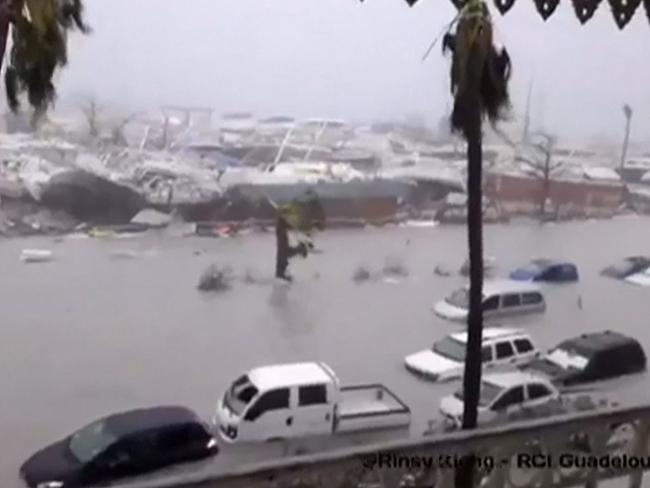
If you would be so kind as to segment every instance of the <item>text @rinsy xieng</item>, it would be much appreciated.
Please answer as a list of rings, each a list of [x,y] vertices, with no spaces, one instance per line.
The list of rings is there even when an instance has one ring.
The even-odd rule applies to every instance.
[[[365,455],[360,458],[364,468],[369,470],[380,469],[454,469],[473,465],[478,469],[489,471],[495,468],[514,467],[521,469],[602,469],[625,470],[650,470],[650,456],[616,455],[609,454],[599,455],[580,453],[537,454],[521,453],[505,458],[498,458],[490,455],[480,456],[439,455],[433,456],[404,455],[384,452]]]

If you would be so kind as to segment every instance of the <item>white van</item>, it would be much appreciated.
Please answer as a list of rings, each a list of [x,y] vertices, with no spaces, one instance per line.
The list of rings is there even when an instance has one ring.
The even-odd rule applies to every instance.
[[[546,307],[544,297],[539,286],[532,282],[528,282],[508,280],[491,280],[485,282],[483,288],[483,314],[484,318],[500,317],[521,314],[545,312]],[[447,320],[459,322],[466,322],[468,314],[469,300],[469,285],[465,285],[434,305],[435,314]]]
[[[245,441],[264,441],[306,436],[331,434],[373,429],[404,427],[410,425],[411,417],[410,409],[386,387],[380,384],[373,384],[341,387],[336,375],[326,364],[319,362],[309,362],[266,366],[254,368],[234,381],[218,403],[214,420],[224,440],[228,442]]]
[[[445,381],[459,378],[463,376],[468,336],[467,332],[460,332],[451,334],[435,342],[432,348],[409,355],[405,359],[405,365],[408,370],[431,381]],[[526,365],[541,355],[540,351],[534,344],[529,334],[522,330],[498,327],[491,327],[484,329],[482,336],[482,360],[484,368],[489,369],[504,366],[512,367]]]

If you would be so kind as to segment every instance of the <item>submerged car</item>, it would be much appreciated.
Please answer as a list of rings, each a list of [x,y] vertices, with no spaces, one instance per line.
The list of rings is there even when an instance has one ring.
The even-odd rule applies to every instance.
[[[623,280],[628,283],[639,286],[647,287],[650,286],[650,267],[646,268],[641,271],[628,276]]]
[[[521,409],[537,407],[560,397],[559,391],[546,379],[531,373],[519,372],[505,372],[485,375],[481,383],[478,407],[478,425],[484,424],[496,420],[500,415],[509,414]],[[443,416],[445,425],[449,428],[461,428],[464,405],[464,391],[460,389],[455,393],[442,399],[440,405],[440,411]]]
[[[650,267],[650,257],[644,256],[629,256],[614,264],[602,269],[600,275],[622,280],[630,276],[643,271],[649,267]]]
[[[485,282],[483,289],[483,315],[486,319],[490,318],[532,313],[544,312],[546,308],[545,300],[538,285],[533,283],[508,280],[490,280]],[[463,322],[467,320],[469,304],[469,284],[456,290],[447,297],[434,305],[433,309],[435,314],[444,319],[457,322]]]
[[[635,339],[616,332],[606,331],[602,332],[586,334],[563,341],[541,358],[523,367],[527,371],[543,374],[556,385],[564,388],[593,383],[645,371],[647,362],[645,353],[639,342]]]
[[[462,377],[465,359],[468,333],[464,332],[449,335],[435,342],[432,348],[409,355],[405,359],[405,368],[417,375],[432,381],[446,381]],[[539,351],[528,334],[522,330],[498,327],[485,328],[482,337],[482,360],[484,368],[492,368],[502,365],[512,366],[525,364],[533,360],[539,355]]]
[[[491,257],[485,257],[483,264],[484,274],[488,274],[494,271],[496,267],[496,258],[489,256]],[[468,258],[462,265],[459,272],[462,276],[469,276],[470,264]]]
[[[134,410],[109,416],[91,423],[73,434],[49,446],[30,457],[20,468],[20,475],[30,488],[66,488],[108,483],[130,476],[142,474],[164,468],[174,464],[200,460],[216,454],[218,450],[217,442],[207,425],[193,412],[185,407],[169,406]]]
[[[557,282],[561,283],[578,281],[578,271],[576,265],[568,262],[545,259],[537,259],[532,261],[527,265],[519,268],[510,273],[510,279],[520,281],[549,282]]]

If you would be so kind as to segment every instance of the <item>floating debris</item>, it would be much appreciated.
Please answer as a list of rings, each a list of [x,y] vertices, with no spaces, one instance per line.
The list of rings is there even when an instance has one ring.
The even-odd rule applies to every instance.
[[[30,249],[24,249],[21,253],[20,260],[26,263],[48,262],[53,260],[54,256],[52,251],[48,250]]]
[[[437,265],[434,269],[434,274],[438,276],[444,277],[448,277],[452,274],[450,270],[446,267],[442,265]]]
[[[135,251],[127,250],[119,250],[121,251],[116,251],[111,253],[110,256],[113,259],[133,259],[137,257],[138,257],[138,255]]]
[[[383,273],[385,276],[396,277],[405,277],[409,275],[409,271],[399,257],[388,257],[384,265],[383,269]]]
[[[151,209],[144,209],[134,216],[130,223],[138,224],[150,228],[163,228],[169,225],[171,221],[171,216],[167,214]]]
[[[365,267],[363,266],[359,266],[354,273],[352,278],[354,282],[359,283],[365,282],[371,279],[371,274],[369,270]]]
[[[223,267],[216,264],[211,264],[204,272],[199,279],[198,289],[204,291],[224,291],[231,288],[232,280],[232,271],[229,266]]]
[[[383,282],[389,284],[399,284],[400,282],[400,280],[396,278],[392,277],[386,277],[382,279]]]
[[[246,284],[253,284],[257,283],[258,279],[255,276],[253,271],[249,269],[245,271],[243,278],[243,282]]]
[[[494,271],[496,267],[496,258],[492,257],[485,257],[483,265],[484,273],[488,274]],[[463,276],[469,276],[469,259],[467,259],[460,268],[459,273]]]
[[[116,236],[114,231],[96,228],[92,228],[88,230],[88,236],[94,238],[107,238]]]
[[[402,227],[417,228],[433,228],[438,226],[439,224],[436,220],[431,219],[429,220],[407,220],[399,225]]]

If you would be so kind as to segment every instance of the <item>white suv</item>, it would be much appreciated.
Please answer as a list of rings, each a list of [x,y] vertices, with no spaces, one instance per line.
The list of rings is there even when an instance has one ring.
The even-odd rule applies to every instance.
[[[405,358],[405,366],[409,371],[433,381],[443,381],[460,378],[463,373],[468,333],[464,332],[449,335],[438,341],[429,349],[412,354]],[[482,343],[482,359],[484,368],[494,368],[498,366],[518,366],[526,364],[540,356],[540,351],[534,344],[530,335],[522,330],[509,328],[491,327],[483,330]]]

